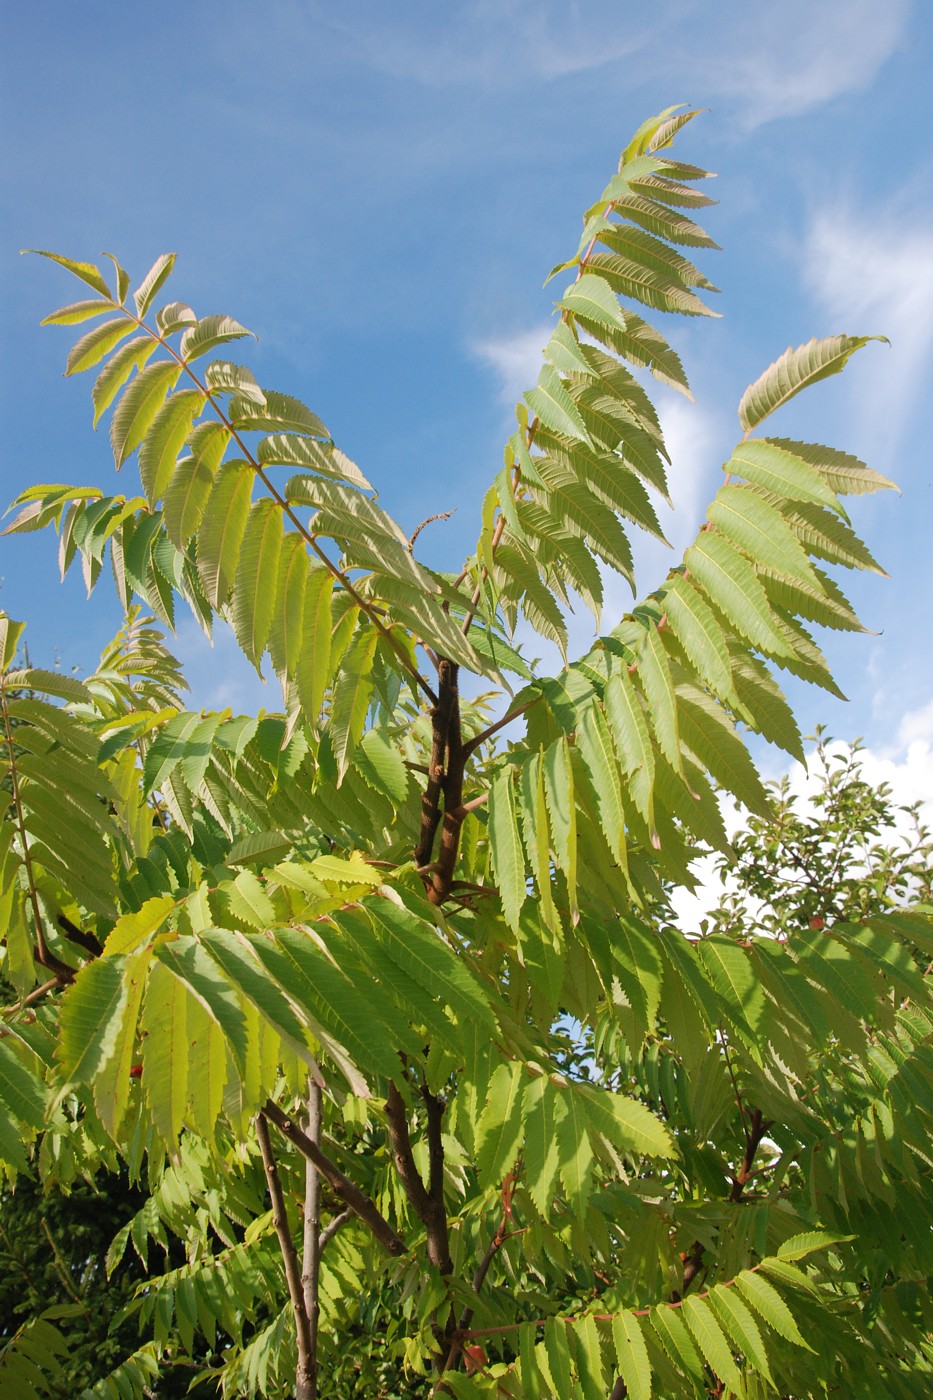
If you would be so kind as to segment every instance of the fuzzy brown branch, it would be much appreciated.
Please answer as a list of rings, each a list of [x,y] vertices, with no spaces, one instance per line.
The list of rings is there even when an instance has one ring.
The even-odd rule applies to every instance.
[[[414,1212],[426,1229],[428,1258],[443,1276],[453,1272],[453,1263],[450,1255],[446,1213],[443,1202],[443,1151],[439,1136],[440,1122],[444,1107],[439,1100],[434,1100],[436,1107],[428,1112],[429,1151],[431,1155],[431,1180],[427,1189],[414,1161],[408,1125],[408,1112],[397,1085],[390,1081],[385,1105],[386,1115],[393,1160],[407,1198]]]
[[[59,914],[56,922],[66,938],[71,942],[83,948],[94,957],[100,956],[103,951],[103,946],[93,933],[81,929],[63,914]]]
[[[337,1167],[297,1124],[272,1101],[268,1100],[261,1111],[263,1117],[274,1123],[286,1138],[308,1159],[312,1161],[338,1197],[369,1227],[374,1236],[390,1255],[399,1256],[406,1253],[407,1247],[404,1241],[392,1227],[369,1197]]]
[[[422,812],[419,839],[414,853],[416,865],[421,867],[430,863],[436,834],[440,819],[440,804],[444,786],[451,722],[457,695],[457,666],[445,658],[438,658],[438,698],[431,712],[432,734],[432,748],[428,768],[428,780],[422,796]]]

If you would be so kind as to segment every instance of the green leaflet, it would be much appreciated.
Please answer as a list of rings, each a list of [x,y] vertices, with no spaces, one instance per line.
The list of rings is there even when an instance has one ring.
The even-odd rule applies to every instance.
[[[700,592],[681,574],[671,577],[661,595],[661,605],[664,609],[667,623],[700,677],[720,699],[728,700],[732,694],[731,666],[728,649],[721,627]]]
[[[729,474],[740,476],[772,493],[779,499],[808,502],[825,505],[838,513],[840,509],[835,493],[820,474],[805,461],[766,440],[752,439],[741,443],[735,448],[729,461],[724,464],[724,470]]]
[[[125,960],[121,958],[101,958],[87,963],[62,999],[61,1029],[57,1055],[63,1075],[68,1083],[90,1085],[115,1051],[120,1031],[122,1011],[126,1003],[128,992],[123,975]]]
[[[584,1313],[581,1317],[575,1318],[571,1324],[570,1335],[572,1339],[576,1366],[582,1393],[586,1400],[601,1400],[606,1393],[606,1379],[600,1334],[594,1317],[589,1313]]]
[[[329,439],[329,433],[320,419],[298,400],[287,395],[265,390],[263,404],[258,403],[252,393],[234,398],[229,406],[229,416],[233,427],[238,431],[293,432],[323,439]]]
[[[304,625],[305,598],[310,570],[304,541],[297,533],[289,532],[283,536],[278,567],[278,577],[274,588],[270,589],[275,601],[268,639],[269,651],[274,671],[280,676],[296,677],[301,654]]]
[[[857,458],[847,453],[825,446],[778,438],[770,438],[765,441],[803,460],[817,469],[836,494],[862,494],[884,489],[898,490],[896,484],[868,467]]]
[[[334,578],[326,568],[310,568],[305,593],[299,663],[297,673],[298,694],[305,717],[313,729],[317,728],[324,697],[330,676],[331,643],[333,628],[331,608]]]
[[[787,1239],[778,1249],[777,1258],[783,1260],[797,1260],[817,1251],[851,1241],[852,1236],[834,1234],[824,1231],[806,1231]]]
[[[654,839],[654,804],[653,799],[655,759],[646,717],[638,691],[627,668],[613,670],[607,682],[604,694],[605,711],[622,771],[629,780],[628,787]]]
[[[257,460],[263,465],[286,465],[299,470],[311,470],[357,489],[372,490],[372,486],[353,462],[331,444],[322,444],[310,438],[293,434],[280,433],[263,439],[257,448]]]
[[[527,894],[524,858],[519,833],[513,790],[513,769],[503,766],[494,779],[490,790],[489,807],[489,836],[492,861],[498,884],[504,918],[511,929],[517,931],[520,911]]]
[[[721,536],[707,531],[701,531],[696,543],[687,549],[684,559],[688,572],[703,588],[710,599],[721,611],[729,623],[754,646],[778,656],[791,655],[790,649],[774,625],[768,600],[752,565]]]
[[[721,1378],[739,1395],[743,1388],[741,1375],[735,1363],[730,1345],[718,1322],[709,1302],[689,1295],[681,1304],[681,1313],[699,1348],[714,1373]]]
[[[179,937],[173,941],[160,943],[154,948],[154,956],[192,995],[210,1019],[220,1030],[238,1065],[242,1068],[247,1058],[247,1021],[234,989],[205,949],[198,941],[190,937]]]
[[[838,585],[820,570],[813,568],[813,585],[763,569],[758,570],[759,577],[772,606],[792,616],[798,616],[837,630],[865,631]]]
[[[442,995],[446,1003],[458,1016],[464,1026],[475,1025],[488,1035],[494,1034],[496,1022],[485,993],[466,962],[458,957],[430,924],[389,900],[368,895],[362,902],[372,921],[375,931],[397,965],[430,995]]]
[[[660,272],[648,266],[640,259],[615,253],[593,253],[587,261],[587,267],[604,279],[618,295],[630,298],[655,310],[697,316],[714,316],[719,314],[710,310],[694,293],[664,272]]]
[[[114,254],[105,252],[103,256],[108,257],[113,264],[117,280],[117,302],[122,306],[125,304],[126,296],[129,289],[130,281],[128,273],[121,266]]]
[[[134,330],[133,322],[121,316],[96,326],[80,338],[69,353],[66,363],[65,375],[71,375],[85,370],[96,364]]]
[[[163,254],[158,257],[133,294],[137,314],[140,318],[144,318],[153,300],[172,272],[175,261],[176,254]]]
[[[738,485],[725,485],[719,489],[707,512],[707,519],[735,543],[757,564],[764,564],[782,573],[808,580],[812,578],[812,570],[807,555],[782,515],[751,489]]]
[[[144,792],[148,793],[156,789],[167,779],[188,751],[188,744],[202,722],[200,713],[180,713],[169,719],[157,738],[147,750],[143,773]]]
[[[0,1099],[6,1108],[20,1124],[37,1132],[42,1130],[45,1124],[47,1092],[43,1080],[29,1070],[8,1041],[0,1041]]]
[[[238,563],[240,550],[248,520],[255,473],[248,463],[241,461],[230,461],[220,468],[205,510],[203,526],[197,536],[197,558],[198,572],[208,599],[215,609],[222,607],[229,597]]]
[[[129,1103],[132,1065],[138,1051],[137,1022],[150,956],[150,949],[144,948],[124,961],[123,979],[126,990],[126,998],[119,1015],[118,1030],[114,1051],[105,1064],[98,1068],[93,1084],[94,1103],[103,1126],[114,1141],[119,1141],[119,1129],[126,1115]]]
[[[567,473],[549,471],[546,459],[540,459],[539,463],[547,474],[547,494],[543,501],[567,530],[588,540],[595,553],[632,583],[632,557],[630,544],[624,530],[614,513],[589,491],[585,483],[569,478]]]
[[[297,928],[279,928],[272,943],[259,939],[254,946],[257,956],[299,1010],[305,1023],[344,1076],[354,1093],[369,1096],[369,1088],[359,1071],[380,1073],[389,1078],[398,1071],[398,1060],[388,1036],[379,1033],[381,1022],[374,1018],[375,1005],[362,989],[355,987],[319,946],[308,930]]]
[[[682,687],[678,694],[681,737],[718,783],[751,811],[766,817],[772,812],[768,795],[744,744],[736,732],[727,712],[711,701],[705,693],[694,687]]]
[[[813,339],[795,349],[789,348],[744,393],[738,409],[741,426],[747,432],[805,388],[842,370],[852,354],[873,340],[887,341],[885,337],[837,335],[820,340]]]
[[[636,660],[637,672],[647,700],[647,713],[662,752],[677,772],[682,770],[681,750],[678,719],[678,704],[664,643],[656,625],[651,621],[647,627],[638,626],[625,633],[623,640],[632,646]]]
[[[771,1373],[769,1361],[758,1325],[754,1317],[735,1289],[720,1285],[710,1290],[709,1301],[721,1324],[755,1370],[766,1378],[772,1387],[776,1387]]]
[[[113,306],[110,301],[97,298],[92,298],[63,306],[42,319],[40,326],[53,325],[67,325],[76,324],[113,310]]]
[[[63,256],[48,251],[36,249],[23,250],[45,258],[62,266],[88,285],[94,290],[112,302],[112,294],[98,268],[94,265],[69,259]]]
[[[232,592],[232,622],[237,639],[245,655],[257,668],[269,637],[278,603],[276,588],[283,541],[283,514],[277,503],[268,498],[262,498],[252,506],[242,541]]]
[[[654,1033],[657,1014],[660,1010],[663,981],[663,963],[655,941],[648,928],[630,915],[621,915],[609,929],[610,946],[618,975],[629,1000],[643,1018],[647,1032]]]
[[[598,235],[598,241],[611,250],[622,257],[635,262],[669,282],[672,287],[696,288],[713,291],[718,290],[691,261],[646,230],[610,222]]]
[[[697,946],[700,962],[716,991],[729,1022],[737,1029],[756,1058],[761,1054],[760,1046],[765,1037],[765,999],[748,954],[729,939],[714,935],[699,939]]]
[[[567,882],[571,912],[576,914],[577,906],[576,880],[577,860],[576,812],[572,768],[567,739],[561,735],[543,753],[543,775],[553,850],[557,866],[563,873]]]
[[[249,955],[257,939],[213,928],[201,935],[199,940],[231,986],[237,988],[255,1007],[265,1021],[288,1042],[290,1048],[311,1066],[316,1062],[305,1045],[304,1028],[285,996],[257,959]]]
[[[740,1292],[769,1326],[792,1343],[810,1351],[814,1350],[803,1338],[789,1308],[775,1288],[758,1273],[743,1269],[734,1282]]]
[[[204,461],[194,456],[187,456],[179,461],[165,494],[163,510],[163,518],[167,535],[182,550],[198,531],[214,484],[214,478],[210,469]]]
[[[149,502],[152,506],[164,493],[172,478],[177,458],[204,403],[204,397],[199,389],[179,390],[170,396],[158,411],[140,448],[139,460],[141,480]]]
[[[624,331],[626,327],[626,318],[612,290],[602,278],[591,273],[585,272],[567,288],[557,305],[560,310],[583,316],[590,322]]]
[[[497,1187],[516,1161],[521,1145],[524,1125],[523,1112],[523,1097],[525,1082],[522,1066],[515,1061],[498,1064],[490,1079],[477,1131],[477,1168],[488,1187]]]
[[[577,747],[586,766],[597,798],[601,826],[610,849],[617,860],[624,861],[625,847],[624,818],[617,760],[613,748],[611,736],[601,707],[593,703],[581,712],[577,740]]]
[[[540,371],[537,386],[525,394],[525,401],[534,413],[546,427],[575,439],[579,438],[588,446],[592,443],[580,413],[555,370],[546,363]]]
[[[869,570],[884,577],[888,576],[851,528],[834,514],[812,503],[798,503],[784,514],[790,529],[810,554],[845,567]],[[811,574],[821,577],[814,569]]]
[[[134,370],[145,364],[157,347],[157,342],[146,336],[136,337],[120,348],[110,359],[97,378],[92,393],[95,412],[93,422],[94,427]]]
[[[613,199],[613,209],[628,221],[670,242],[686,246],[718,249],[719,245],[697,224],[684,215],[677,214],[660,203],[640,195],[619,195]]]
[[[689,1333],[677,1310],[663,1305],[652,1308],[650,1316],[651,1323],[660,1338],[665,1350],[675,1364],[693,1383],[696,1389],[701,1393],[707,1388],[703,1364]]]
[[[523,1151],[524,1179],[532,1199],[539,1210],[546,1216],[551,1212],[553,1195],[557,1192],[560,1157],[560,1139],[565,1128],[568,1111],[564,1093],[555,1086],[547,1075],[531,1079],[524,1091],[522,1114],[524,1129],[524,1147]]]
[[[156,324],[162,336],[166,337],[186,327],[193,326],[198,322],[192,308],[181,302],[171,302],[159,309],[156,314]]]
[[[595,1155],[588,1131],[589,1123],[585,1106],[578,1097],[571,1093],[564,1096],[566,1115],[558,1141],[558,1153],[560,1177],[570,1209],[580,1216],[584,1215],[593,1187],[593,1171],[595,1164]]]
[[[652,1391],[650,1361],[639,1321],[628,1311],[614,1316],[612,1320],[612,1334],[618,1368],[626,1387],[627,1394],[630,1400],[651,1400]]]
[[[151,426],[169,391],[176,383],[182,371],[176,361],[159,361],[144,367],[123,392],[112,417],[110,434],[117,470],[121,467],[129,455],[139,446]]]
[[[805,759],[800,732],[793,715],[779,687],[764,665],[754,657],[734,655],[733,660],[733,674],[738,702],[736,713],[756,731],[803,763]]]
[[[179,347],[179,354],[184,362],[188,363],[215,349],[218,345],[253,334],[232,318],[224,315],[213,315],[198,321],[195,326],[188,327],[182,335]]]
[[[369,786],[385,794],[397,807],[407,799],[409,789],[408,776],[399,750],[384,733],[377,729],[371,729],[362,735],[355,756],[355,766]]]
[[[550,457],[564,466],[564,473],[544,469],[540,460],[537,465],[547,486],[557,485],[562,479],[582,484],[606,505],[650,534],[666,543],[653,507],[640,479],[612,454],[589,448],[584,445],[564,445],[551,446]],[[604,396],[590,396],[578,395],[577,399],[581,411],[593,424],[596,420],[596,410],[607,401]]]
[[[227,361],[213,361],[204,372],[204,383],[211,394],[224,394],[243,398],[256,404],[261,408],[266,407],[266,397],[249,368]]]
[[[591,1130],[603,1136],[621,1152],[631,1155],[669,1158],[676,1155],[676,1149],[667,1128],[641,1103],[624,1095],[600,1089],[578,1085],[567,1091],[579,1094],[583,1100]]]
[[[347,770],[363,731],[373,689],[372,664],[379,635],[375,628],[366,625],[356,635],[342,659],[334,688],[330,727],[331,742],[337,765],[337,782],[339,787]]]
[[[517,548],[507,544],[501,544],[496,555],[496,570],[510,574],[518,586],[514,593],[521,601],[523,611],[528,621],[539,634],[554,642],[560,649],[562,655],[566,660],[567,636],[566,629],[560,610],[547,588],[540,582],[536,566]]]

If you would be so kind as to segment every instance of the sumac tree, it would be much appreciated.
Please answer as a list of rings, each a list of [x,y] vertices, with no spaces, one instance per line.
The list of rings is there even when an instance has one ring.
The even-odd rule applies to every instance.
[[[705,171],[672,155],[672,142],[694,113],[668,111],[640,127],[586,218],[578,250],[559,268],[555,326],[485,498],[475,553],[432,570],[313,411],[224,358],[245,327],[165,297],[174,257],[161,257],[134,291],[128,274],[45,253],[82,283],[82,296],[45,319],[78,330],[66,372],[94,369],[95,420],[108,413],[116,468],[139,474],[138,491],[30,485],[8,530],[57,529],[62,570],[79,561],[91,590],[108,569],[128,621],[86,681],[17,664],[21,624],[0,623],[3,797],[0,864],[8,1000],[0,1036],[0,1149],[9,1174],[36,1171],[50,1184],[119,1168],[146,1192],[145,1204],[112,1244],[108,1264],[174,1237],[186,1262],[153,1274],[135,1295],[143,1345],[95,1389],[98,1395],[160,1394],[160,1375],[184,1366],[226,1395],[537,1397],[919,1395],[929,1370],[931,1011],[923,967],[933,945],[930,919],[891,900],[775,930],[734,919],[690,937],[665,915],[665,890],[686,883],[698,849],[729,851],[718,791],[766,820],[773,806],[745,744],[751,732],[802,758],[801,737],[775,672],[835,689],[809,625],[860,630],[832,567],[879,570],[840,500],[892,485],[844,451],[770,435],[770,419],[798,392],[839,371],[870,337],[837,334],[787,351],[749,387],[738,406],[741,434],[694,544],[626,616],[600,621],[605,570],[632,580],[631,530],[662,536],[654,501],[667,498],[665,441],[643,377],[689,392],[679,356],[641,311],[704,317],[710,282],[691,260],[715,246],[696,221]],[[229,620],[245,656],[281,679],[283,712],[250,717],[187,711],[184,680],[148,610],[168,629],[184,604],[205,628]],[[25,1328],[0,1363],[39,1393],[42,1342]],[[565,654],[557,675],[530,665],[515,638],[521,619]],[[583,656],[567,658],[566,610],[573,599],[592,610],[596,637]]]

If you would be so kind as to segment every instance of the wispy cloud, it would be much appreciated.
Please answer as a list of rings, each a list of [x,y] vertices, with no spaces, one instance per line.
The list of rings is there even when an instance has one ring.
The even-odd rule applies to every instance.
[[[547,321],[508,336],[476,340],[470,344],[470,352],[493,371],[496,379],[497,394],[501,402],[511,408],[524,392],[536,384],[542,361],[542,351],[552,332],[553,326]]]
[[[418,6],[424,21],[403,25],[367,0],[351,0],[336,20],[315,3],[305,15],[303,28],[325,26],[331,35],[374,69],[427,87],[568,79],[622,64],[629,89],[663,79],[708,97],[719,93],[738,101],[745,125],[754,127],[782,116],[798,116],[850,91],[865,91],[903,38],[912,0],[819,0],[786,0],[780,7],[743,0],[720,0],[713,11],[696,0],[658,0],[640,17],[614,0],[590,0],[587,5],[546,0],[470,0],[443,12]]]
[[[804,276],[809,289],[840,329],[857,333],[885,333],[893,343],[889,354],[875,356],[869,373],[853,373],[860,438],[872,448],[872,457],[882,467],[894,457],[899,440],[916,408],[926,405],[933,343],[933,236],[908,209],[900,217],[879,215],[878,209],[825,208],[814,217],[804,246]]]
[[[712,55],[714,89],[741,101],[745,123],[752,128],[777,118],[802,115],[844,94],[868,90],[879,70],[903,40],[912,0],[887,0],[883,6],[872,0],[786,0],[781,6],[747,4],[728,5],[730,15],[720,31],[709,29],[715,45]],[[716,13],[725,20],[722,8]]]
[[[671,462],[668,471],[669,493],[676,512],[672,517],[664,516],[662,524],[669,541],[680,552],[691,542],[698,529],[707,504],[717,483],[716,474],[722,459],[721,444],[722,430],[714,414],[684,399],[671,396],[660,401],[659,416]]]

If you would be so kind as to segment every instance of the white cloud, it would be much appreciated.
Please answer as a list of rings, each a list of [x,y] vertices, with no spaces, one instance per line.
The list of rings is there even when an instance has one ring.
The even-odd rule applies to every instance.
[[[863,779],[877,789],[884,783],[890,790],[890,800],[896,808],[920,806],[921,821],[933,827],[933,705],[933,700],[924,706],[905,713],[899,722],[896,739],[890,746],[875,749],[863,748],[860,755]],[[693,870],[701,881],[695,894],[678,891],[673,901],[679,926],[688,932],[696,930],[700,922],[719,901],[724,887],[717,872],[718,857],[706,856],[694,863]],[[785,770],[801,810],[807,811],[809,797],[819,789],[813,762],[810,771],[797,762]],[[730,837],[743,825],[743,814],[733,801],[722,803],[724,820]],[[894,828],[896,833],[906,835],[911,829],[910,818],[898,812]],[[834,741],[828,745],[829,753],[843,753],[849,748],[845,743]]]
[[[787,0],[779,7],[766,0],[719,0],[714,8],[693,0],[659,0],[640,12],[615,0],[588,0],[587,5],[554,0],[468,0],[441,13],[405,24],[358,2],[343,6],[339,19],[313,4],[303,26],[306,40],[325,27],[354,59],[393,76],[428,87],[563,80],[616,65],[629,89],[663,81],[686,92],[700,90],[704,101],[720,94],[737,100],[745,127],[806,113],[843,94],[867,90],[884,63],[902,41],[911,8],[910,0]]]
[[[661,523],[671,543],[679,553],[692,541],[698,529],[716,483],[716,473],[722,462],[721,441],[722,434],[714,414],[681,397],[662,398],[659,404],[659,418],[671,461],[668,470],[669,493],[674,506],[674,517],[664,516]]]
[[[536,384],[542,363],[542,351],[553,330],[552,323],[544,322],[509,336],[473,341],[469,347],[473,355],[492,369],[497,379],[497,395],[510,409],[525,392]]]
[[[802,115],[848,92],[867,91],[878,72],[903,39],[911,7],[910,0],[888,0],[882,5],[873,0],[785,0],[781,6],[745,3],[730,6],[731,16],[713,38],[713,87],[741,101],[747,126],[755,127],[777,118]]]
[[[860,439],[878,447],[871,457],[891,461],[913,408],[926,400],[933,340],[933,236],[924,228],[914,232],[915,217],[905,210],[900,217],[880,216],[878,211],[828,207],[814,217],[804,245],[804,278],[816,300],[834,320],[836,326],[850,333],[884,333],[893,342],[888,353],[876,352],[869,371],[853,369],[853,384],[857,386],[857,412]]]
[[[182,665],[190,690],[185,702],[190,709],[221,710],[229,707],[234,714],[255,714],[262,708],[272,712],[280,712],[282,708],[281,690],[275,679],[264,682],[243,655],[230,626],[219,620],[215,622],[213,645],[196,623],[189,619],[180,624],[170,644]]]

